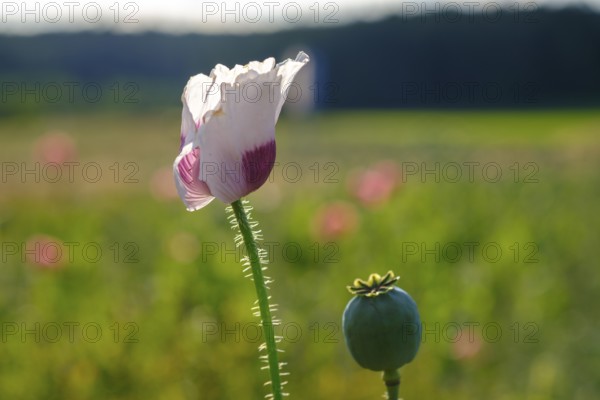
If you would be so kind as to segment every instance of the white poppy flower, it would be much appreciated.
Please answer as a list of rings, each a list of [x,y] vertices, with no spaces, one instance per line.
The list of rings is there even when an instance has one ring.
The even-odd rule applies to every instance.
[[[210,76],[200,74],[190,78],[182,95],[183,108],[182,115],[180,152],[174,163],[174,175],[178,192],[189,211],[195,211],[205,206],[216,197],[226,203],[231,203],[261,187],[267,179],[274,165],[276,152],[275,139],[275,125],[286,98],[286,94],[295,75],[310,58],[301,51],[294,61],[290,59],[276,65],[273,57],[261,62],[253,61],[244,66],[237,65],[231,70],[220,64],[212,70]]]

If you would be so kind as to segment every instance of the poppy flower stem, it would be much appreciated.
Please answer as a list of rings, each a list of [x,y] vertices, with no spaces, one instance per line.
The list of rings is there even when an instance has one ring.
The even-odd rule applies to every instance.
[[[387,389],[388,400],[398,400],[400,383],[400,376],[398,370],[390,369],[392,370],[385,370],[383,373],[383,379]]]
[[[274,331],[274,327],[265,280],[261,263],[261,259],[253,230],[247,214],[241,199],[233,202],[231,206],[241,234],[246,249],[258,300],[258,304],[263,332],[266,339],[265,344],[270,375],[270,381],[272,389],[272,400],[282,400],[282,388],[278,357],[278,353]]]

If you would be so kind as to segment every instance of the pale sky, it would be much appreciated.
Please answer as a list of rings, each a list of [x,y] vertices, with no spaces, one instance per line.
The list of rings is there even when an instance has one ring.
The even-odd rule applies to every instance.
[[[600,11],[600,0],[456,0],[416,0],[412,1],[390,0],[298,0],[289,1],[269,0],[219,0],[209,1],[187,0],[106,0],[6,1],[0,1],[0,33],[27,35],[46,32],[93,30],[107,30],[117,32],[131,32],[158,31],[174,33],[240,33],[267,32],[298,27],[331,26],[359,21],[374,20],[393,14],[405,17],[426,15],[438,10],[442,12],[441,17],[450,21],[455,19],[458,10],[467,15],[484,15],[492,22],[498,15],[500,4],[509,8],[499,12],[508,12],[517,16],[545,5],[558,6],[584,3]]]

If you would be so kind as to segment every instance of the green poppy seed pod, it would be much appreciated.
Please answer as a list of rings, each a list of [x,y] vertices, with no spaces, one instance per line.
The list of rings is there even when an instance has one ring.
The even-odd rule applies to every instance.
[[[376,371],[386,371],[395,370],[412,361],[416,355],[421,341],[421,324],[417,306],[413,299],[403,290],[394,285],[399,278],[390,271],[383,278],[377,274],[371,274],[367,282],[358,279],[348,288],[355,296],[348,304],[344,312],[342,324],[346,344],[352,356],[361,367]]]

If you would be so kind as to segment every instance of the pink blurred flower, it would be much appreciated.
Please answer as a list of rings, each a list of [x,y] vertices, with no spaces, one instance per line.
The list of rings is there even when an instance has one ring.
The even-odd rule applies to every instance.
[[[77,151],[75,143],[71,137],[63,132],[53,131],[45,134],[38,138],[34,145],[33,153],[36,160],[43,163],[54,163],[61,164],[67,162],[73,161],[77,159]]]
[[[174,199],[178,197],[177,189],[172,179],[173,172],[172,167],[164,167],[155,171],[151,178],[150,183],[150,190],[154,198],[158,200],[170,200]]]
[[[357,172],[349,178],[349,188],[353,196],[357,198],[364,206],[374,206],[382,204],[388,201],[395,189],[399,186],[400,178],[398,167],[394,161],[382,161],[367,169]]]
[[[355,231],[358,224],[358,216],[354,207],[348,203],[340,202],[335,202],[323,207],[317,212],[313,221],[313,226],[317,236],[327,238],[336,238]]]
[[[482,347],[482,341],[480,337],[471,331],[462,329],[460,335],[457,340],[452,343],[452,350],[454,358],[459,359],[470,359],[476,356],[480,351]]]
[[[199,210],[215,198],[229,204],[260,188],[267,179],[274,165],[276,151],[275,140],[275,126],[292,80],[296,74],[310,59],[305,53],[300,52],[294,61],[289,59],[277,65],[272,57],[262,62],[253,61],[244,66],[237,65],[231,70],[219,63],[208,76],[201,74],[191,77],[184,90],[182,97],[183,106],[180,145],[180,152],[174,163],[174,177],[179,194],[189,211]]]
[[[62,242],[55,238],[50,236],[40,234],[30,237],[22,250],[25,254],[28,262],[39,267],[49,269],[55,269],[60,267],[63,265],[65,256]]]

